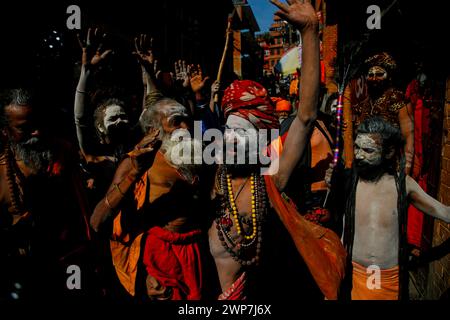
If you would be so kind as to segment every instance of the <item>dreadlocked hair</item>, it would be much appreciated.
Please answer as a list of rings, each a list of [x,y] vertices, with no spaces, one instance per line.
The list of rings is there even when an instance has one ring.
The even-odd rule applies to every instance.
[[[402,153],[404,142],[400,130],[384,120],[380,117],[373,117],[365,120],[358,128],[357,134],[376,134],[380,136],[382,140],[383,157],[393,150],[395,151],[394,155],[387,168],[390,173],[394,175],[398,196],[397,202],[399,235],[399,252],[400,298],[403,299],[407,298],[408,286],[408,274],[406,270],[406,265],[408,257],[406,232],[407,220],[407,207],[406,180],[405,167],[406,163],[404,154]],[[343,242],[348,254],[348,267],[352,268],[352,254],[354,241],[355,225],[355,214],[356,192],[359,179],[359,175],[353,162],[351,176],[346,188],[348,196],[345,205],[344,231]],[[351,290],[351,276],[349,276],[345,285],[348,295]],[[351,275],[351,271],[347,274]]]
[[[399,255],[398,253],[399,261],[399,299],[403,300],[407,300],[409,296],[408,289],[408,285],[409,279],[407,269],[408,256],[407,229],[407,223],[408,213],[407,215],[408,206],[406,188],[406,175],[405,171],[406,163],[406,159],[403,154],[400,161],[400,167],[398,173],[396,176],[396,182],[398,197],[397,203],[399,235]]]

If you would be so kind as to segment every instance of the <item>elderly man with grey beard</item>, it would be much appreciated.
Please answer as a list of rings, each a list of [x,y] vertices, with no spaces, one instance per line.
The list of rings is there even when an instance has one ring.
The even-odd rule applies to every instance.
[[[173,160],[172,155],[178,142],[171,141],[176,134],[188,132],[190,120],[186,108],[174,100],[163,98],[151,106],[141,117],[141,124],[147,134],[135,148],[120,164],[116,172],[112,183],[106,195],[97,205],[91,219],[91,226],[97,231],[103,229],[108,220],[112,222],[111,249],[114,264],[118,278],[129,294],[134,297],[155,300],[198,300],[202,298],[203,252],[201,241],[202,237],[200,215],[200,204],[197,168],[193,165],[177,165]],[[144,280],[139,281],[139,268],[145,268],[146,279],[144,292],[140,291],[144,285]],[[182,143],[199,144],[194,140],[188,140]],[[197,163],[193,160],[184,162]]]
[[[7,93],[1,104],[0,112],[2,121],[2,139],[5,143],[0,155],[0,262],[0,301],[17,300],[26,301],[32,299],[58,299],[73,295],[66,286],[67,268],[75,262],[80,265],[78,253],[90,236],[86,215],[88,211],[85,204],[77,163],[73,161],[77,156],[66,142],[51,138],[43,132],[37,109],[39,104],[27,90],[17,89]]]

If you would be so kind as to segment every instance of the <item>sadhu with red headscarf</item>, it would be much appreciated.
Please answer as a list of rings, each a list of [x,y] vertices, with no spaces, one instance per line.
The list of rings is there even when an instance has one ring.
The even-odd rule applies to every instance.
[[[306,221],[296,210],[292,203],[281,194],[308,141],[308,134],[316,117],[320,74],[319,55],[318,20],[314,10],[308,0],[304,3],[283,4],[277,1],[272,1],[280,10],[276,14],[293,24],[302,34],[303,44],[303,66],[304,74],[302,78],[300,111],[293,122],[284,146],[284,152],[273,160],[267,175],[261,175],[261,163],[250,161],[256,151],[251,141],[258,141],[258,134],[263,134],[263,130],[279,128],[274,105],[270,99],[265,88],[253,81],[235,81],[224,92],[222,107],[226,120],[225,142],[227,147],[227,158],[216,174],[216,183],[212,195],[217,204],[216,218],[209,231],[210,250],[215,260],[222,290],[219,299],[240,300],[253,296],[284,298],[292,285],[286,277],[282,278],[285,265],[280,262],[277,269],[270,269],[285,251],[278,240],[288,234],[300,253],[324,296],[329,299],[336,299],[341,280],[344,276],[345,252],[338,237],[330,230]],[[245,159],[239,159],[239,148],[245,150]],[[283,223],[284,230],[277,227]],[[262,269],[262,277],[257,276]],[[255,277],[262,281],[253,281]],[[271,214],[274,210],[278,215]],[[270,150],[278,151],[276,147]]]

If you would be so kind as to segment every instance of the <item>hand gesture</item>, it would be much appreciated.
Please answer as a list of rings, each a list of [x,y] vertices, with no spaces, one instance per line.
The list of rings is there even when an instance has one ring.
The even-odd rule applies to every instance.
[[[135,49],[133,53],[137,58],[141,66],[143,73],[144,84],[147,84],[145,79],[146,73],[157,78],[159,73],[157,60],[154,58],[153,49],[153,38],[147,38],[147,35],[142,34],[134,39]]]
[[[129,153],[131,159],[132,167],[140,174],[146,171],[153,163],[154,158],[161,144],[161,140],[159,139],[159,135],[160,131],[152,128],[146,135],[135,147],[133,151]]]
[[[190,70],[191,66],[187,65],[185,61],[184,60],[180,60],[177,62],[175,62],[175,77],[176,81],[178,81],[182,83],[183,88],[188,88],[190,85]]]
[[[309,29],[317,30],[319,22],[317,15],[309,0],[287,0],[288,4],[281,2],[278,0],[270,0],[272,4],[276,6],[280,9],[275,14],[281,18],[287,21],[293,25],[301,31]]]
[[[197,67],[191,66],[190,71],[190,82],[191,88],[194,93],[196,93],[200,91],[204,88],[205,84],[209,79],[209,77],[207,77],[203,78],[202,71],[200,65],[197,65]]]
[[[93,32],[90,27],[87,33],[87,37],[86,41],[82,41],[79,34],[77,34],[78,41],[82,50],[82,66],[87,67],[95,67],[99,65],[113,50],[108,50],[102,51],[103,43],[104,38],[105,40],[106,34],[103,34],[100,38],[98,27]]]

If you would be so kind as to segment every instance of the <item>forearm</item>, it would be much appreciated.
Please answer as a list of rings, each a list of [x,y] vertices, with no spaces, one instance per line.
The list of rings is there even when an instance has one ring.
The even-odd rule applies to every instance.
[[[87,95],[87,84],[90,72],[86,70],[83,65],[78,83],[75,94],[74,107],[74,120],[76,127],[76,132],[79,146],[84,155],[86,152],[85,139],[84,139],[87,134],[86,128],[90,126],[88,122],[89,117],[86,113]]]
[[[406,179],[406,185],[408,196],[410,200],[412,205],[421,211],[433,217],[441,220],[447,223],[450,223],[450,207],[443,204],[432,197],[425,192],[418,184],[418,183],[408,176]]]
[[[405,155],[406,161],[405,172],[408,176],[411,172],[411,169],[413,164],[414,158],[414,135],[412,134],[406,139],[405,148]]]
[[[122,161],[117,170],[112,183],[105,196],[97,205],[91,217],[90,222],[92,228],[97,232],[98,232],[102,225],[111,217],[115,216],[120,206],[125,195],[134,184],[134,183],[139,177],[138,171],[133,164],[132,158],[127,158]]]
[[[315,120],[317,116],[317,109],[319,88],[320,76],[320,58],[319,39],[317,31],[313,26],[302,32],[302,74],[300,82],[300,87],[299,94],[300,96],[299,111],[297,115],[302,122],[306,124]]]
[[[314,27],[310,27],[302,32],[303,49],[302,64],[303,71],[302,73],[299,111],[289,130],[284,146],[284,149],[280,157],[279,168],[273,179],[281,192],[285,187],[291,174],[301,157],[308,142],[308,135],[317,116],[318,95],[320,76],[319,51],[319,40],[317,31]]]

